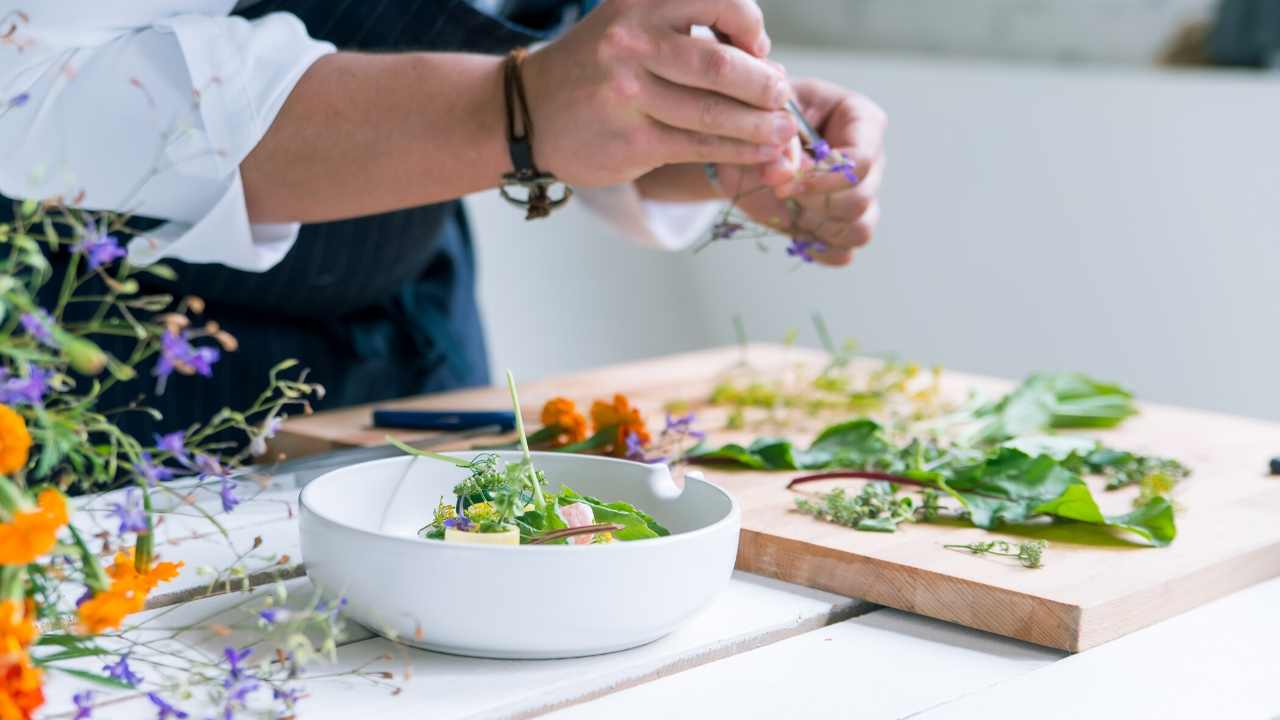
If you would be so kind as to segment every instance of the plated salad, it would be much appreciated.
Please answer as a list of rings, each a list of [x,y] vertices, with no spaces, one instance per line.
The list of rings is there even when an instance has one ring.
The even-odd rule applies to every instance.
[[[452,464],[469,471],[469,476],[454,487],[454,503],[442,501],[432,512],[431,520],[417,532],[424,539],[473,544],[561,544],[586,545],[648,539],[670,535],[669,531],[645,512],[625,502],[607,502],[598,498],[581,495],[563,484],[557,492],[550,492],[545,475],[533,465],[523,424],[514,379],[509,371],[508,378],[523,457],[519,462],[505,462],[496,453],[484,453],[469,459],[417,449],[388,437],[389,442],[408,453]]]

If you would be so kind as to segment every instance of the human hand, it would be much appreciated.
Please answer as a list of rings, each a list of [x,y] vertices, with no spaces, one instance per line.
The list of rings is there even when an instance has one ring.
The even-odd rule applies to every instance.
[[[764,59],[771,49],[759,8],[753,0],[608,0],[589,14],[566,35],[526,58],[523,71],[530,105],[534,159],[539,168],[571,185],[600,186],[632,181],[657,167],[683,163],[761,164],[776,160],[796,131],[795,121],[782,109],[791,91],[780,68]],[[694,25],[710,26],[725,42],[689,36]]]
[[[772,162],[753,165],[719,164],[718,171],[720,190],[754,221],[805,242],[816,240],[818,244],[809,251],[814,261],[839,267],[851,263],[854,251],[870,241],[880,217],[878,195],[885,168],[884,144],[888,118],[883,110],[870,99],[829,82],[814,80],[796,80],[793,84],[797,100],[808,121],[830,145],[852,163],[856,183],[842,172],[816,166],[811,157],[794,149]]]

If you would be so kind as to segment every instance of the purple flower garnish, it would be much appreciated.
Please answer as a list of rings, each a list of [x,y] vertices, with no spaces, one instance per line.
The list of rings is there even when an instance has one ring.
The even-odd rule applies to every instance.
[[[104,232],[100,232],[95,222],[90,218],[86,223],[81,239],[72,249],[86,255],[90,269],[97,269],[111,263],[127,254],[125,249],[121,247],[115,237]]]
[[[273,699],[281,701],[287,706],[291,707],[295,704],[304,696],[300,689],[292,688],[273,688]]]
[[[11,405],[27,405],[38,406],[43,404],[44,397],[48,390],[49,381],[53,376],[52,372],[40,366],[28,366],[28,371],[26,377],[11,377],[8,368],[0,368],[0,403]]]
[[[272,607],[262,609],[257,615],[269,625],[273,625],[279,622],[283,622],[287,621],[291,614],[287,609]]]
[[[789,245],[786,249],[786,254],[791,257],[798,257],[803,261],[807,263],[811,263],[815,261],[814,253],[823,251],[827,249],[827,245],[823,242],[818,240],[803,240],[799,238],[793,237]]]
[[[158,378],[158,392],[163,392],[164,383],[175,369],[186,374],[198,374],[204,377],[212,377],[212,366],[220,359],[220,351],[214,347],[195,347],[182,335],[167,330],[161,339],[161,356],[151,373]]]
[[[642,443],[638,434],[633,431],[628,433],[625,440],[626,448],[626,458],[634,461],[655,464],[667,461],[667,456],[646,456]]]
[[[345,597],[339,597],[337,602],[331,609],[325,600],[318,601],[315,608],[315,612],[328,612],[331,621],[336,621],[341,610],[349,603]]]
[[[22,314],[20,318],[20,323],[26,333],[38,342],[50,348],[56,349],[58,345],[52,333],[52,318],[42,309],[37,308],[31,312]]]
[[[135,488],[130,487],[125,490],[124,503],[111,503],[111,512],[119,521],[118,535],[123,535],[128,532],[139,533],[148,531],[147,515]]]
[[[176,708],[164,700],[152,691],[147,694],[148,699],[158,708],[157,720],[166,720],[169,718],[174,718],[178,720],[184,720],[189,717],[188,713]]]
[[[9,99],[8,104],[10,108],[18,108],[24,106],[30,99],[30,94],[27,92],[22,92]]]
[[[843,174],[850,184],[856,185],[860,180],[855,172],[854,164],[848,160],[842,160],[834,164],[829,168],[830,172]]]
[[[236,483],[228,477],[222,476],[219,494],[223,511],[229,513],[233,511],[242,501],[239,497],[235,495]]]
[[[93,708],[92,704],[94,691],[90,690],[86,690],[73,694],[72,699],[76,709],[76,713],[71,720],[90,720]]]
[[[170,453],[180,464],[191,467],[192,463],[185,447],[185,431],[175,431],[161,435],[157,434],[154,436],[157,447],[160,451]]]
[[[819,138],[811,145],[810,150],[815,161],[820,162],[826,159],[831,153],[830,145],[823,138]]]
[[[462,531],[471,531],[474,525],[467,517],[459,515],[455,517],[444,520],[443,525],[444,527]]]
[[[111,678],[135,687],[142,682],[142,678],[131,670],[128,664],[128,655],[126,654],[119,659],[119,661],[113,664],[107,664],[103,666],[103,671]]]
[[[715,224],[712,229],[711,238],[713,241],[730,239],[745,227],[742,223],[738,223],[726,221],[722,221]]]
[[[224,683],[224,687],[230,687],[231,683],[238,681],[244,678],[244,669],[241,664],[252,652],[252,648],[248,647],[238,650],[230,646],[224,648],[223,654],[228,664],[228,679]]]
[[[705,432],[700,431],[693,428],[693,424],[696,420],[696,416],[692,411],[682,416],[674,417],[669,413],[666,414],[665,425],[663,432],[664,435],[670,435],[675,434],[700,440],[705,439]]]
[[[135,472],[146,481],[148,487],[154,487],[159,482],[170,480],[174,474],[172,470],[162,465],[154,463],[151,455],[145,451],[140,454],[140,461],[133,466]],[[181,436],[180,431],[177,435]]]

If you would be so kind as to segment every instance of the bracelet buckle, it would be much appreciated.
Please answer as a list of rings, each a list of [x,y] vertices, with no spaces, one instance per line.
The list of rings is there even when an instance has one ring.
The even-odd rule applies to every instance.
[[[553,210],[565,204],[573,195],[572,188],[559,180],[552,174],[524,169],[503,175],[499,191],[504,200],[516,207],[526,209],[526,219],[531,220],[548,216]],[[561,190],[558,197],[552,195],[551,190],[559,184]]]

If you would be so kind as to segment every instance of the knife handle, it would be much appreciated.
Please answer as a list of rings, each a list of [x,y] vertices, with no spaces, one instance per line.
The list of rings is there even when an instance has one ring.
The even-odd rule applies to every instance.
[[[515,419],[512,411],[423,411],[401,410],[374,410],[373,412],[373,424],[375,428],[428,430],[445,431],[461,431],[487,426],[497,426],[502,433],[515,429]]]

